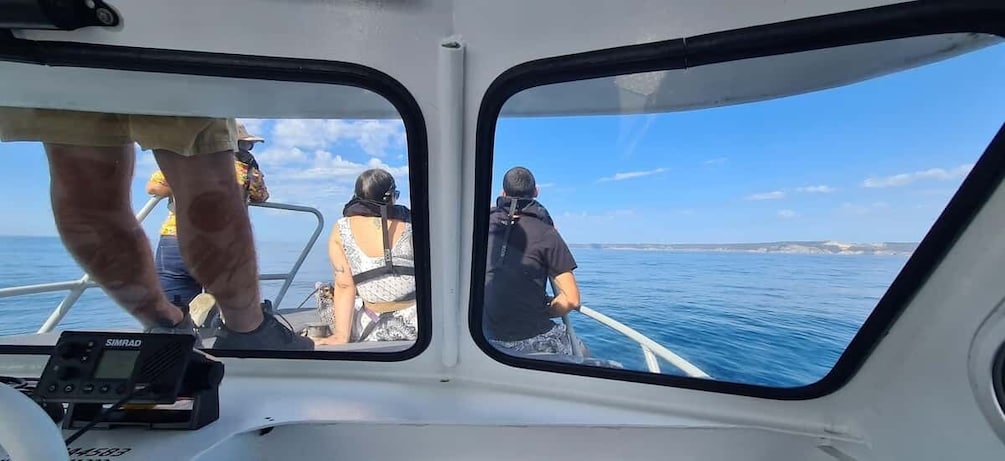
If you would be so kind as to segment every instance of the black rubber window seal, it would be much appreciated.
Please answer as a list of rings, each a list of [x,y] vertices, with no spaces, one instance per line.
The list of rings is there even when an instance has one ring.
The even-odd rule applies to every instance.
[[[542,59],[521,64],[502,73],[489,87],[481,103],[476,125],[475,196],[472,261],[486,261],[489,209],[480,205],[490,203],[496,123],[504,103],[520,91],[549,84],[643,72],[680,69],[730,61],[921,36],[955,33],[981,33],[1005,37],[1005,3],[995,0],[949,0],[906,3],[802,19],[697,36]],[[468,328],[476,344],[485,354],[506,365],[535,370],[781,400],[802,400],[823,397],[843,387],[855,374],[1001,182],[1005,172],[1005,128],[1004,124],[961,186],[829,373],[818,381],[805,386],[782,388],[536,360],[504,354],[489,343],[483,332],[485,264],[472,263]]]
[[[421,354],[430,344],[432,332],[430,258],[429,241],[428,144],[426,123],[418,103],[404,85],[381,71],[354,63],[305,59],[158,49],[48,41],[34,41],[15,38],[0,31],[0,60],[51,66],[103,69],[289,82],[329,84],[355,87],[372,91],[389,101],[401,115],[406,135],[415,258],[418,335],[415,343],[406,350],[394,352],[333,351],[212,351],[216,357],[341,360],[390,362],[409,360]],[[0,344],[0,354],[51,354],[52,346],[25,346]]]

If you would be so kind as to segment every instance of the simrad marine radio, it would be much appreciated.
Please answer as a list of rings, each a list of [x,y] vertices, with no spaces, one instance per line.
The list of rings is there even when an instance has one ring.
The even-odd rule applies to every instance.
[[[219,399],[218,388],[223,376],[223,364],[193,348],[196,338],[191,335],[101,332],[63,332],[35,388],[35,395],[44,402],[68,404],[63,424],[64,429],[99,426],[140,425],[163,429],[197,429],[216,420],[219,415]]]

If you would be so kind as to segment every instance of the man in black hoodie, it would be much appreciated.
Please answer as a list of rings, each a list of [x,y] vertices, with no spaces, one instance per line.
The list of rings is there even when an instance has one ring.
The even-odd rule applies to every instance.
[[[536,199],[539,193],[533,174],[526,168],[514,167],[504,175],[503,191],[490,215],[485,302],[485,333],[492,343],[504,351],[515,353],[573,354],[572,341],[564,325],[552,320],[580,307],[579,291],[573,272],[577,265],[569,248],[556,229],[547,211]],[[548,297],[546,285],[551,278],[555,297]]]

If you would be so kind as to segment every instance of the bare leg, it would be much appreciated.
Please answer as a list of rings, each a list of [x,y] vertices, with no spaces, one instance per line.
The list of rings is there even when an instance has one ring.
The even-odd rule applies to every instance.
[[[130,186],[135,158],[133,145],[114,147],[87,147],[46,143],[45,147],[49,162],[51,181],[51,199],[57,228],[68,251],[94,280],[100,284],[107,294],[138,319],[145,327],[175,325],[182,321],[183,313],[168,302],[160,288],[149,243],[143,230],[133,214],[130,196]]]
[[[260,304],[257,263],[249,218],[242,194],[235,177],[234,154],[228,151],[187,157],[159,149],[154,155],[174,194],[179,244],[184,259],[191,273],[218,300],[228,329],[238,332],[249,332],[259,327],[264,319]]]

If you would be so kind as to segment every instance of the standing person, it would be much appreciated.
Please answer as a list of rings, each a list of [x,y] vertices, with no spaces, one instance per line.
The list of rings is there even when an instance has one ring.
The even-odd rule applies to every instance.
[[[159,285],[151,249],[143,230],[133,214],[130,195],[135,159],[134,141],[144,150],[151,150],[171,187],[175,203],[180,251],[190,272],[217,297],[227,322],[214,346],[220,349],[313,349],[313,343],[287,329],[261,307],[255,249],[246,207],[236,183],[233,163],[237,129],[234,119],[134,115],[42,109],[0,108],[0,141],[42,141],[49,161],[52,205],[57,228],[67,250],[108,295],[142,323],[146,331],[195,334],[191,319],[167,299]]]
[[[525,167],[514,167],[505,174],[502,192],[490,214],[486,285],[484,307],[485,317],[484,328],[487,337],[496,347],[504,351],[518,354],[539,353],[573,355],[572,339],[563,324],[552,320],[580,307],[580,294],[573,272],[577,266],[570,249],[555,228],[551,218],[545,207],[536,200],[539,192],[533,174]],[[557,295],[551,298],[547,295],[546,284],[550,278]]]
[[[360,174],[356,181],[354,195],[344,208],[343,217],[336,222],[329,241],[329,255],[334,273],[333,311],[334,331],[331,337],[318,340],[317,344],[340,344],[348,342],[381,341],[414,341],[417,336],[417,317],[415,297],[414,256],[410,211],[406,207],[394,204],[399,195],[393,176],[383,169],[370,169]],[[363,300],[362,309],[354,310],[356,294]]]
[[[162,171],[157,170],[152,175],[146,186],[147,193],[155,196],[169,197],[168,208],[168,215],[160,229],[160,236],[155,254],[155,264],[160,284],[169,301],[187,313],[192,299],[204,291],[204,287],[193,277],[186,266],[179,249],[172,191]],[[237,182],[244,194],[245,200],[256,203],[265,202],[269,196],[264,180],[264,176],[251,152],[256,142],[265,142],[262,138],[250,135],[242,124],[238,124],[238,149],[234,163]],[[202,327],[208,312],[190,313],[198,327]]]

